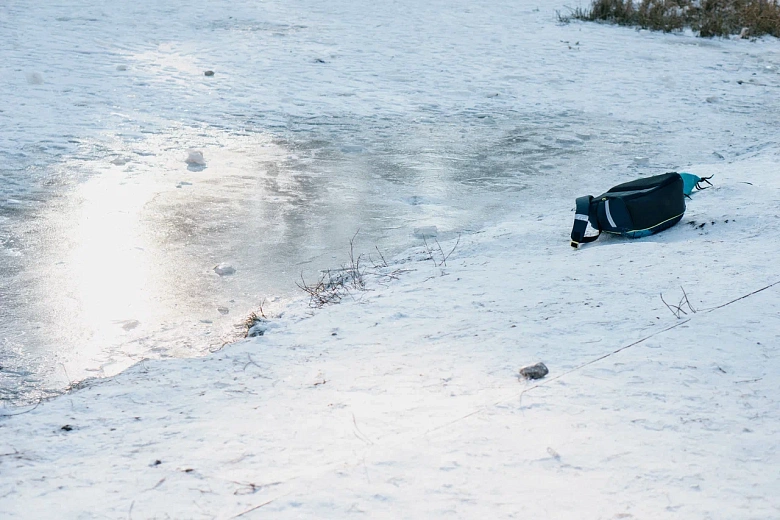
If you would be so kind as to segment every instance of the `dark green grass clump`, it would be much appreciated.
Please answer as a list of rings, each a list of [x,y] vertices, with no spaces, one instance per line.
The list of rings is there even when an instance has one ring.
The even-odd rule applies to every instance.
[[[568,15],[559,14],[559,19],[565,22],[574,19],[590,21],[604,21],[621,25],[634,26],[667,32],[678,31],[689,27],[703,37],[724,36],[738,34],[744,37],[758,37],[764,35],[780,37],[780,0],[593,0],[592,6],[588,9],[576,8]]]

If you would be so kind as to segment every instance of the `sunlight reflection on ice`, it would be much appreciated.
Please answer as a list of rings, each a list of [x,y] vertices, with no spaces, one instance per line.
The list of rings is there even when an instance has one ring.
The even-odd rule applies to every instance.
[[[105,176],[92,178],[79,189],[80,202],[75,212],[76,222],[71,239],[74,245],[68,260],[68,282],[72,287],[71,292],[80,304],[80,319],[93,328],[97,345],[111,342],[111,337],[123,331],[114,324],[127,320],[138,320],[143,324],[151,314],[155,314],[155,291],[163,288],[151,283],[152,273],[148,255],[144,249],[144,232],[140,219],[140,214],[144,206],[154,194],[156,185],[145,183],[117,183],[115,179]]]
[[[245,199],[246,193],[235,189],[238,178],[253,187],[260,172],[255,162],[281,156],[268,137],[259,134],[242,138],[181,128],[163,136],[154,136],[130,149],[116,151],[133,159],[126,164],[89,162],[70,166],[96,169],[93,176],[77,188],[61,208],[45,217],[52,230],[47,255],[48,275],[41,287],[44,308],[57,310],[58,325],[63,335],[57,353],[69,381],[96,374],[111,375],[145,357],[199,355],[222,342],[246,309],[223,318],[209,302],[209,295],[221,302],[212,268],[214,264],[209,246],[194,250],[190,245],[219,239],[214,224],[237,217],[232,199]],[[196,172],[187,168],[188,148],[198,146],[209,159],[209,166]],[[208,335],[212,338],[195,343],[191,334]],[[186,218],[179,218],[182,205],[193,210]],[[44,290],[56,286],[57,292]]]

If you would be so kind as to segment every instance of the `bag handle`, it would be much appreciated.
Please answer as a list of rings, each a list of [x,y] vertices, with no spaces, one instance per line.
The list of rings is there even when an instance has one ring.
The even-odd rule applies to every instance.
[[[598,235],[586,237],[585,234],[589,220],[589,212],[590,204],[593,198],[592,196],[585,196],[576,198],[576,205],[574,222],[571,234],[571,246],[576,249],[582,243],[588,243],[594,241],[600,236],[601,231],[599,228]]]

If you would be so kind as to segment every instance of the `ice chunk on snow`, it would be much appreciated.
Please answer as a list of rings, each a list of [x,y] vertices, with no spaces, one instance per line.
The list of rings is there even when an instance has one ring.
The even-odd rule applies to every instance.
[[[255,321],[253,325],[248,329],[247,333],[247,337],[252,337],[263,336],[267,332],[272,329],[278,328],[280,326],[276,323],[272,322],[265,319],[260,319]]]
[[[236,270],[233,266],[228,263],[223,262],[214,267],[214,271],[221,276],[230,275],[234,274]]]
[[[188,156],[185,162],[191,165],[206,165],[205,160],[201,151],[193,149],[188,149]]]
[[[136,328],[140,325],[140,321],[133,319],[129,320],[126,320],[122,322],[119,322],[122,324],[122,328],[126,331],[128,331],[132,330]]]

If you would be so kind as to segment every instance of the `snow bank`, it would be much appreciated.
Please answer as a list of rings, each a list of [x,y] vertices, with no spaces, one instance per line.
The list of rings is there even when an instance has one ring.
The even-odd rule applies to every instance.
[[[661,235],[633,241],[608,236],[575,252],[568,244],[572,201],[560,196],[533,205],[506,222],[463,237],[445,264],[431,260],[423,245],[404,254],[369,277],[369,289],[338,305],[311,312],[301,300],[266,335],[241,342],[203,359],[143,362],[115,378],[87,383],[81,389],[0,423],[0,507],[8,518],[62,517],[339,518],[361,512],[373,517],[437,518],[452,514],[458,517],[623,518],[770,518],[780,513],[777,438],[780,433],[780,356],[776,348],[780,319],[780,288],[773,244],[780,229],[778,150],[736,163],[691,167],[692,173],[714,175],[715,187],[695,194],[682,223]],[[518,378],[518,367],[543,360],[551,374],[537,382]],[[683,287],[692,307],[679,320],[660,299],[678,303]]]

